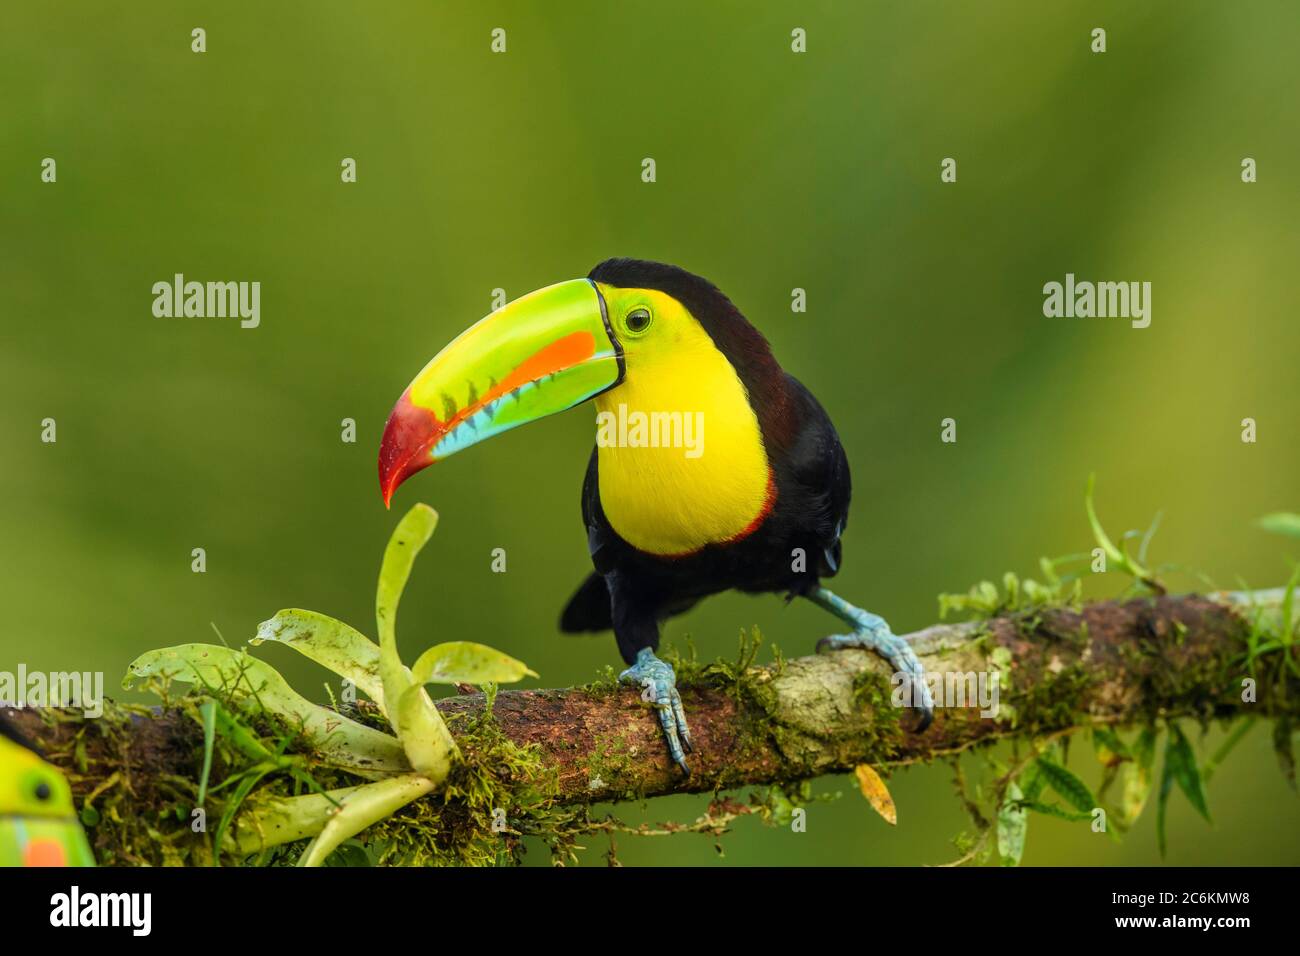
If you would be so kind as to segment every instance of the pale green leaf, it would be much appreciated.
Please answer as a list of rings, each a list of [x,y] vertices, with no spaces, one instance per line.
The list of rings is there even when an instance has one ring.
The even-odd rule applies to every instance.
[[[329,616],[312,611],[291,608],[279,611],[274,617],[261,623],[251,643],[255,645],[265,641],[273,641],[285,644],[351,682],[384,709],[384,698],[379,666],[380,654],[378,645],[347,624]]]
[[[407,774],[359,787],[339,801],[341,805],[328,819],[323,828],[301,856],[297,865],[307,867],[320,866],[331,852],[344,842],[371,825],[385,819],[401,808],[433,790],[435,784],[421,774]]]
[[[398,606],[415,558],[431,536],[437,524],[437,513],[427,505],[415,504],[397,525],[386,548],[377,587],[376,606],[377,627],[380,646],[380,672],[384,696],[387,701],[399,701],[404,693],[413,683],[410,674],[402,663],[396,646],[395,625]],[[400,737],[402,728],[393,723]],[[397,714],[390,714],[390,723]]]
[[[526,676],[539,676],[520,661],[484,644],[465,641],[439,643],[426,651],[416,662],[412,669],[413,681],[418,684],[435,683],[447,684],[460,683],[478,684],[515,682]]]
[[[244,856],[317,835],[347,796],[369,785],[359,785],[330,791],[292,796],[268,796],[265,789],[249,797],[231,828],[224,836],[222,847],[224,851]]]
[[[377,622],[381,646],[394,638],[397,609],[415,559],[434,532],[438,519],[436,511],[420,502],[412,507],[395,528],[384,553],[377,590],[376,605]]]
[[[1300,514],[1285,512],[1276,512],[1261,517],[1257,522],[1258,526],[1269,532],[1296,537],[1300,537]]]
[[[398,605],[415,559],[432,534],[437,524],[437,513],[426,505],[417,503],[401,520],[392,535],[385,552],[377,589],[376,604],[377,625],[380,641],[380,672],[385,700],[391,703],[390,719],[413,768],[439,782],[448,774],[452,759],[459,751],[442,717],[421,685],[414,682],[410,672],[401,662],[396,643],[395,624]]]
[[[423,687],[417,684],[406,689],[399,700],[396,717],[401,728],[400,735],[403,747],[413,768],[437,781],[444,779],[448,774],[453,756],[458,753],[458,748],[441,715]]]
[[[1148,726],[1142,730],[1132,748],[1134,760],[1124,766],[1123,791],[1121,799],[1121,810],[1125,824],[1130,825],[1137,820],[1145,806],[1152,786],[1152,770],[1156,733],[1153,727]]]
[[[998,851],[1001,863],[1005,866],[1018,866],[1022,859],[1028,824],[1027,812],[1020,804],[1024,795],[1013,780],[1008,786],[1004,801],[998,812],[996,837]]]
[[[216,645],[190,644],[146,652],[132,663],[122,686],[129,689],[137,679],[166,678],[200,685],[227,696],[246,711],[264,711],[281,717],[301,733],[325,763],[348,770],[383,773],[402,772],[410,769],[399,742],[390,736],[309,701],[294,691],[273,667],[243,652]]]

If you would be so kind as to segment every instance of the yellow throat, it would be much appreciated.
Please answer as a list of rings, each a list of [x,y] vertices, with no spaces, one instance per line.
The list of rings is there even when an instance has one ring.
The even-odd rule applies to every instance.
[[[670,335],[662,331],[652,348],[627,349],[628,372],[623,384],[596,397],[599,492],[604,514],[617,534],[639,550],[662,556],[685,555],[710,544],[724,543],[749,533],[769,507],[770,470],[758,421],[735,370],[702,327],[671,298],[654,290],[638,290],[638,294],[662,314],[676,307],[686,321],[673,321]]]

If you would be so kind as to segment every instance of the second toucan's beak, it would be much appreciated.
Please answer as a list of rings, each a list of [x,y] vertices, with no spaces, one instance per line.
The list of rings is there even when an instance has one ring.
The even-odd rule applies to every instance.
[[[542,288],[506,305],[466,330],[434,357],[407,387],[390,414],[382,440],[378,465],[381,492],[387,506],[396,488],[410,475],[461,450],[507,430],[575,406],[621,383],[623,376],[623,355],[610,327],[602,297],[592,280],[577,279]]]

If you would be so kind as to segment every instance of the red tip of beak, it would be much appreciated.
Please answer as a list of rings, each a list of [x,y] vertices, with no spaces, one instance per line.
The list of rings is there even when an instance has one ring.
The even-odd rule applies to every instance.
[[[429,410],[413,405],[407,391],[399,399],[388,419],[382,439],[378,462],[381,495],[387,508],[398,486],[413,474],[432,464],[431,446],[442,433],[441,424]]]

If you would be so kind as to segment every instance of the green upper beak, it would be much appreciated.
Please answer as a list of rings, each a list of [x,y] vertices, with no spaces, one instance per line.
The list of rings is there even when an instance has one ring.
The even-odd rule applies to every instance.
[[[508,304],[468,328],[434,357],[406,388],[389,417],[382,440],[378,465],[381,490],[386,506],[398,486],[412,474],[463,449],[512,428],[573,407],[621,383],[623,376],[623,354],[610,326],[601,294],[591,279],[575,279],[540,289]]]

